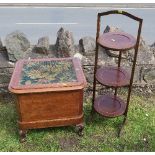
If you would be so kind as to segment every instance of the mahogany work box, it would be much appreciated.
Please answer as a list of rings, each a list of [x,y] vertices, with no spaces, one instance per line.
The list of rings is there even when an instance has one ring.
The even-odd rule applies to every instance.
[[[51,58],[49,59],[39,59],[23,60],[19,60],[16,64],[9,86],[9,90],[17,96],[17,109],[19,116],[19,122],[18,120],[20,138],[21,142],[25,140],[26,136],[27,129],[41,128],[61,126],[75,125],[79,134],[81,134],[83,127],[83,90],[86,84],[85,76],[84,76],[81,65],[80,60],[76,58]]]

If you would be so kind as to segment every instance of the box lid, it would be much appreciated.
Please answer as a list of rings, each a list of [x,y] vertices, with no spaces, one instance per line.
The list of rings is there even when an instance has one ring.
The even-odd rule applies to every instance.
[[[46,59],[39,59],[21,60],[17,61],[11,80],[9,86],[9,90],[14,93],[19,93],[19,94],[23,93],[40,92],[57,91],[81,89],[86,85],[86,80],[84,75],[83,72],[80,61],[78,58],[50,58]]]

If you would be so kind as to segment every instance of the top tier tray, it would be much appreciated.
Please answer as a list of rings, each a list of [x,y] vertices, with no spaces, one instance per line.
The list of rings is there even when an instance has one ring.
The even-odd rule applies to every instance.
[[[104,48],[116,51],[123,51],[131,49],[135,47],[136,43],[136,39],[131,35],[127,33],[121,32],[107,32],[109,33],[105,33],[100,36],[99,37],[97,41],[98,44]]]

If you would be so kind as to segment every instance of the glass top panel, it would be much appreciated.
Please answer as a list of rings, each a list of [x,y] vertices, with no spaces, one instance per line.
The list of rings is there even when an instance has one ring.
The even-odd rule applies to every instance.
[[[37,61],[35,62],[31,61],[27,61],[23,66],[20,79],[19,81],[19,85],[30,85],[45,84],[62,83],[73,82],[77,82],[77,79],[76,74],[74,69],[72,60],[61,60],[57,61],[51,60],[53,61]]]

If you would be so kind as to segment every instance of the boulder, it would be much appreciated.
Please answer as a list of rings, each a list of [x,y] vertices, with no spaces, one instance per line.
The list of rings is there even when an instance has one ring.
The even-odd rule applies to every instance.
[[[84,56],[79,53],[76,53],[73,57],[77,58],[81,60],[82,60],[83,57]]]
[[[35,59],[40,58],[38,59],[45,58],[54,58],[55,56],[51,53],[47,54],[49,55],[45,54],[41,54],[33,52],[29,53],[29,56],[27,58]]]
[[[13,68],[0,68],[0,87],[2,85],[6,85],[7,84],[8,85],[10,81],[12,73],[13,73]]]
[[[35,47],[34,46],[33,52],[41,54],[48,54],[49,46],[49,37],[46,36],[44,37],[39,38],[38,43]]]
[[[35,53],[48,55],[48,51],[46,47],[40,47],[34,46],[33,50],[31,51]]]
[[[151,48],[146,42],[143,38],[142,36],[140,39],[140,40],[138,52],[137,58],[137,62],[135,62],[139,65],[144,65],[149,64],[150,66],[150,64],[154,65],[155,63],[155,59],[154,54],[152,49],[151,51]],[[129,50],[125,52],[122,53],[122,58],[126,59],[130,62],[132,62],[134,58],[134,49],[130,49],[132,50]],[[118,55],[117,51],[107,51],[107,54],[110,56],[114,57],[118,57]]]
[[[45,47],[48,51],[49,47],[49,37],[47,36],[43,37],[42,37],[38,39],[38,42],[37,47]]]
[[[11,77],[11,76],[13,72],[14,67],[14,63],[9,62],[8,59],[7,53],[6,49],[2,49],[4,50],[1,50],[0,55],[0,93],[3,93],[8,91],[8,87]]]
[[[155,57],[155,42],[150,46],[150,49],[153,53]]]
[[[107,25],[103,33],[114,32],[122,32],[124,31],[120,29],[120,28]],[[119,52],[118,51],[106,50],[107,55],[109,55],[111,57],[118,57],[119,56]],[[125,58],[126,58],[126,53],[124,54],[123,52],[122,57]]]
[[[113,32],[122,32],[124,31],[120,29],[120,28],[107,25],[104,31],[104,33]]]
[[[151,50],[146,51],[144,50],[140,50],[140,51],[137,57],[137,64],[141,65],[152,64],[154,65],[155,63],[155,58]]]
[[[149,68],[144,71],[143,78],[144,81],[150,84],[155,84],[155,67],[151,67],[153,68]]]
[[[145,64],[149,65],[147,64],[151,65],[150,64],[154,65],[155,63],[155,59],[154,54],[150,47],[142,37],[141,36],[140,41],[139,48],[137,58],[137,64],[140,65],[147,65]],[[129,55],[133,60],[133,58],[134,52],[132,51],[134,50],[130,50]]]
[[[100,66],[105,65],[103,66],[116,65],[115,58],[114,57],[110,57],[107,53],[107,50],[103,49],[105,48],[99,47],[98,61],[98,65]]]
[[[44,54],[43,51],[44,53],[43,48],[39,48],[39,46],[37,49],[36,45],[34,46],[35,45],[31,45],[29,49],[25,52],[25,59],[29,59],[29,58],[33,59],[42,58],[51,58],[55,57],[51,51],[49,50],[51,50],[50,47],[47,55],[46,51]]]
[[[139,48],[137,58],[137,64],[141,65],[150,64],[155,64],[155,62],[154,51],[150,49],[153,48],[154,44],[153,43],[152,47],[149,46],[143,38],[142,36],[140,39],[140,41]],[[133,49],[126,52],[123,52],[122,54],[122,58],[127,59],[130,61],[133,60],[134,56],[134,51]],[[122,30],[116,27],[107,26],[104,31],[104,33],[111,32],[122,32]],[[106,53],[111,57],[118,57],[119,53],[120,52],[110,50],[106,50]]]
[[[60,28],[58,32],[57,33],[57,38],[55,46],[56,48],[57,53],[57,57],[64,57],[73,56],[75,53],[74,45],[74,41],[72,33],[67,30],[63,29],[65,28]]]
[[[13,62],[15,62],[20,59],[24,58],[25,54],[25,53],[28,49],[30,47],[30,43],[28,39],[26,37],[24,33],[18,31],[14,31],[16,32],[13,32],[7,35],[5,41],[6,48],[8,53],[9,60]]]
[[[8,57],[6,49],[2,49],[4,50],[1,50],[0,55],[0,68],[4,68],[2,69],[8,68],[12,68],[13,67],[13,63],[11,63],[8,61]]]
[[[155,48],[155,41],[154,43],[150,45],[150,47]]]
[[[82,53],[84,55],[88,55],[93,54],[94,56],[95,51],[96,43],[94,38],[89,36],[88,36],[81,38],[79,41],[79,45],[80,53]]]

